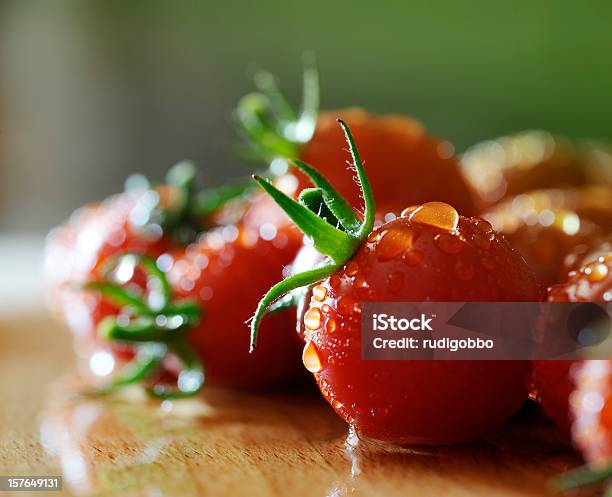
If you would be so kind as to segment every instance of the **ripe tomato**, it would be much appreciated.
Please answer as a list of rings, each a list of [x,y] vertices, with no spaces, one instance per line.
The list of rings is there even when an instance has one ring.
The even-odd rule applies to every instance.
[[[573,427],[573,439],[582,452],[587,462],[596,467],[606,466],[612,464],[612,360],[590,360],[582,363],[576,374],[576,390],[572,398],[572,414],[575,419]]]
[[[605,220],[610,223],[612,208],[608,195],[597,196],[591,188],[585,190],[544,190],[525,193],[501,202],[483,215],[525,258],[528,264],[536,273],[542,283],[547,286],[562,281],[565,276],[565,258],[578,247],[590,243],[604,232]]]
[[[214,210],[196,210],[204,203],[202,198],[169,186],[128,192],[76,213],[69,222],[51,233],[47,245],[47,269],[54,306],[74,333],[82,355],[91,356],[102,349],[111,352],[119,362],[132,361],[111,383],[113,387],[154,376],[163,369],[176,371],[178,379],[183,371],[191,371],[182,384],[201,385],[203,377],[199,363],[204,361],[204,372],[211,383],[233,387],[264,387],[291,380],[300,364],[294,338],[285,331],[294,327],[295,317],[290,311],[272,316],[266,324],[268,335],[259,354],[248,355],[248,333],[246,324],[252,305],[294,257],[303,238],[289,223],[284,213],[261,193],[219,204]],[[184,213],[184,219],[174,215],[176,206],[188,207],[193,204],[193,209]],[[171,391],[160,387],[159,396],[171,396]],[[272,358],[266,351],[272,349],[281,356]],[[186,388],[182,393],[195,393],[196,389]],[[205,229],[197,237],[194,228]]]
[[[478,195],[481,208],[490,207],[506,197],[514,196],[532,190],[556,187],[567,187],[583,184],[585,180],[585,175],[578,152],[572,144],[562,138],[556,137],[547,132],[538,130],[528,130],[515,135],[506,136],[476,144],[466,151],[461,158],[461,167],[468,182]]]
[[[324,220],[315,215],[322,208],[310,210],[285,196],[264,180],[257,178],[259,183],[313,241],[314,247],[328,257],[325,262],[305,271],[292,275],[276,285],[261,300],[252,323],[253,344],[265,309],[282,295],[294,289],[313,284],[309,305],[304,315],[306,345],[303,354],[303,363],[315,376],[322,393],[338,414],[364,436],[399,443],[440,444],[456,443],[480,438],[501,425],[526,400],[528,361],[365,361],[361,359],[360,328],[361,310],[364,302],[459,301],[541,301],[542,293],[533,273],[504,239],[485,220],[463,217],[447,203],[433,202],[407,208],[402,216],[373,230],[375,214],[374,196],[348,126],[340,120],[349,145],[365,202],[364,219],[360,220],[341,196],[317,171],[303,163],[295,163],[322,192],[322,201],[337,218]]]
[[[608,241],[604,239],[595,244],[590,255],[583,255],[584,264],[581,268],[570,272],[565,282],[552,286],[548,292],[548,300],[552,302],[607,302],[612,301],[612,252],[609,248]],[[574,374],[576,361],[543,361],[534,361],[533,368],[533,374],[534,388],[540,403],[545,413],[559,428],[562,432],[569,436],[573,419],[569,404],[570,396],[575,387]]]
[[[453,213],[451,206],[425,204],[422,208],[422,222],[401,218],[379,227],[343,268],[313,288],[310,306],[304,317],[307,342],[304,353],[304,364],[313,372],[324,395],[338,413],[363,436],[401,443],[436,444],[457,443],[480,438],[500,426],[526,399],[527,361],[383,361],[362,361],[360,347],[360,310],[363,302],[390,301],[451,301],[455,300],[502,301],[539,300],[539,289],[532,274],[520,258],[486,221],[459,217],[456,227],[443,227],[428,223],[442,210]],[[426,213],[430,208],[438,212]]]

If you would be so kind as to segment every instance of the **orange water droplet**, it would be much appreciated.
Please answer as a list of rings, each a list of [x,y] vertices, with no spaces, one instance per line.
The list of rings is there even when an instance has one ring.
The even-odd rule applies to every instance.
[[[339,409],[343,407],[343,404],[337,400],[335,399],[334,399],[331,404],[334,409]]]
[[[475,226],[478,231],[485,234],[490,234],[494,233],[494,231],[492,225],[487,221],[483,219],[478,219],[476,222]]]
[[[414,240],[415,240],[414,231],[405,226],[396,226],[386,231],[382,236],[375,250],[377,256],[380,261],[387,261],[393,259],[412,247]]]
[[[312,341],[308,341],[305,346],[303,352],[302,357],[303,363],[307,370],[313,373],[319,373],[322,369],[322,364],[319,355],[315,346]]]
[[[331,309],[329,305],[327,304],[323,304],[323,306],[321,308],[324,314],[325,313],[329,313]]]
[[[459,217],[458,212],[451,206],[442,202],[428,202],[423,204],[420,209],[414,211],[409,217],[410,221],[429,225],[450,231],[455,231],[458,225]]]
[[[424,257],[424,253],[422,251],[414,249],[409,251],[410,252],[405,253],[402,259],[407,266],[418,266],[422,261]]]
[[[367,289],[369,286],[368,282],[365,277],[361,276],[359,276],[355,279],[354,284],[354,286],[359,289]]]
[[[375,231],[371,232],[367,239],[367,240],[369,243],[373,243],[377,242],[381,234],[381,232],[379,231]]]
[[[354,276],[358,273],[359,269],[359,267],[358,263],[352,260],[346,264],[345,269],[345,274],[348,276]]]
[[[413,205],[406,208],[401,212],[400,216],[403,217],[408,217],[417,210],[421,208],[421,205]]]
[[[599,282],[605,279],[608,274],[608,268],[605,264],[597,262],[598,263],[592,264],[589,267],[590,271],[588,272],[587,277],[588,280],[593,283]]]
[[[495,237],[495,233],[490,223],[484,220],[478,220],[475,225],[475,229],[474,233],[473,238],[474,243],[480,248],[484,250],[488,250],[490,248],[491,244]]]
[[[449,254],[456,254],[460,253],[463,249],[464,245],[459,237],[450,233],[443,233],[437,234],[434,238],[434,244],[442,251]]]
[[[321,322],[321,311],[316,307],[311,307],[306,313],[304,317],[304,324],[307,329],[312,330],[316,330],[320,328]]]
[[[325,328],[328,333],[334,333],[336,329],[337,325],[335,320],[333,317],[329,317],[331,318],[328,318],[325,324]]]
[[[387,289],[392,293],[399,293],[403,286],[405,278],[404,274],[400,272],[396,272],[388,275],[387,280]]]
[[[468,262],[462,261],[458,261],[454,268],[454,275],[459,279],[464,281],[468,281],[472,279],[474,275],[474,268],[472,264]]]
[[[320,285],[317,285],[313,287],[312,292],[314,300],[319,301],[319,302],[324,301],[325,298],[327,294],[327,290],[324,286]]]
[[[341,296],[337,303],[337,308],[340,313],[344,315],[348,315],[352,314],[355,310],[355,304],[353,300],[350,296]]]

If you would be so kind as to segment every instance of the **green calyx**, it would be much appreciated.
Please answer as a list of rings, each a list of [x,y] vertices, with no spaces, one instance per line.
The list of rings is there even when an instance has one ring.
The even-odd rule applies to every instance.
[[[265,313],[270,309],[282,309],[293,300],[291,294],[297,289],[309,286],[328,277],[348,261],[362,244],[373,229],[375,213],[375,203],[370,185],[349,128],[342,120],[338,121],[345,134],[358,182],[364,201],[363,222],[350,205],[316,169],[298,160],[293,160],[292,164],[308,176],[316,187],[302,191],[298,202],[283,193],[265,179],[255,176],[255,180],[285,212],[305,235],[311,239],[315,248],[327,257],[320,266],[307,271],[292,275],[273,286],[262,298],[251,321],[251,352],[256,344],[258,328]]]
[[[139,174],[130,176],[127,180],[125,190],[136,195],[139,202],[139,215],[129,220],[135,229],[146,236],[148,234],[154,235],[162,233],[174,240],[177,244],[185,245],[193,241],[198,233],[206,229],[206,218],[226,203],[246,195],[254,188],[249,180],[197,192],[195,188],[196,169],[193,163],[185,161],[176,164],[167,172],[165,185],[172,189],[177,198],[168,206],[163,206],[159,190],[144,176]]]
[[[555,478],[551,481],[551,486],[554,491],[559,492],[564,492],[569,490],[592,485],[600,484],[612,478],[612,464],[596,468],[586,465],[567,472]],[[605,495],[612,495],[610,491]]]
[[[172,354],[179,360],[181,367],[175,388],[157,384],[147,390],[152,396],[163,399],[193,396],[202,388],[204,381],[204,370],[197,356],[187,344],[186,335],[200,320],[201,310],[197,303],[187,300],[175,300],[164,272],[158,268],[154,260],[142,254],[127,253],[111,260],[103,270],[104,280],[92,282],[85,285],[87,291],[99,292],[103,298],[121,309],[117,316],[108,316],[98,324],[97,331],[100,337],[106,340],[131,344],[136,348],[135,358],[120,371],[112,382],[98,389],[93,393],[107,393],[127,385],[150,379],[159,373],[166,355]],[[131,288],[128,282],[138,268],[147,276],[146,291]]]
[[[299,156],[299,147],[310,140],[314,132],[319,108],[319,88],[318,73],[313,56],[309,54],[304,57],[303,89],[301,107],[298,113],[282,92],[275,77],[266,71],[258,71],[255,76],[255,82],[258,92],[248,94],[239,101],[235,113],[236,120],[239,128],[247,140],[247,155],[268,162],[278,157],[287,158]]]

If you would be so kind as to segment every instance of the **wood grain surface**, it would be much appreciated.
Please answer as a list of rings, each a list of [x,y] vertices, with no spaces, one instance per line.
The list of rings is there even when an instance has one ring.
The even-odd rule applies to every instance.
[[[450,496],[548,496],[547,481],[553,475],[580,463],[579,459],[532,405],[516,415],[500,433],[484,443],[444,448],[401,448],[347,438],[347,428],[313,390],[262,394],[250,394],[207,389],[201,398],[163,403],[149,401],[138,388],[108,398],[80,400],[74,397],[81,386],[74,370],[70,338],[45,317],[0,322],[0,392],[3,396],[0,411],[0,474],[63,474],[64,491],[31,495],[180,497],[203,496]]]

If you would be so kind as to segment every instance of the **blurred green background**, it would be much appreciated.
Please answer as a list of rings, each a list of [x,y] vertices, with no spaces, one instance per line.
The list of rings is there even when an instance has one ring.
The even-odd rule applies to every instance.
[[[203,181],[213,184],[249,170],[229,152],[235,139],[230,112],[239,97],[253,88],[250,79],[255,68],[264,67],[277,74],[290,96],[297,98],[300,92],[301,55],[306,48],[315,51],[320,65],[323,107],[331,108],[360,104],[375,112],[403,112],[421,119],[431,131],[452,141],[460,152],[475,141],[526,128],[540,127],[575,138],[590,137],[612,141],[612,2],[494,1],[375,2],[356,0],[351,2],[309,1],[239,2],[99,0],[0,0],[0,230],[14,232],[42,232],[61,221],[78,206],[120,190],[127,173],[141,171],[159,179],[171,164],[186,157],[198,161]]]

